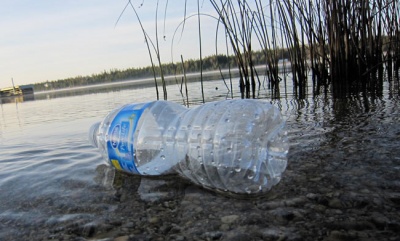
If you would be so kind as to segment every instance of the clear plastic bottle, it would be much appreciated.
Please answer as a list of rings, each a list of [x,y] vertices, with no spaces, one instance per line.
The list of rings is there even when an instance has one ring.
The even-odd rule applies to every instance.
[[[259,100],[245,99],[212,102],[190,109],[184,107],[173,102],[163,101],[126,105],[113,111],[100,123],[93,125],[89,133],[92,144],[99,148],[106,160],[116,168],[130,173],[142,175],[160,175],[170,173],[177,173],[193,182],[206,188],[238,194],[261,194],[266,192],[279,182],[287,164],[287,155],[289,147],[284,128],[285,123],[278,109],[266,102]]]

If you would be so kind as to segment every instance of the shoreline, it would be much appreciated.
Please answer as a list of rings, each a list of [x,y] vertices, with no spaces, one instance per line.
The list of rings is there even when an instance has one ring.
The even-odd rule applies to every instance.
[[[120,80],[113,82],[98,84],[80,86],[42,91],[35,92],[34,95],[38,96],[46,94],[67,92],[74,91],[78,91],[92,89],[101,89],[109,87],[121,87],[125,86],[136,87],[143,87],[154,86],[154,77],[147,77],[149,78]],[[217,78],[221,78],[221,73],[223,78],[234,78],[239,77],[239,69],[236,68],[232,69],[228,69],[208,71],[202,73],[203,81],[207,81],[214,80]],[[173,75],[165,76],[164,79],[167,85],[173,83],[177,80],[181,80],[185,76],[182,74],[177,75]],[[187,73],[186,76],[188,82],[200,81],[201,73]],[[256,71],[266,71],[266,67],[264,65],[255,66]],[[161,85],[161,77],[156,77],[156,80],[159,85]],[[287,71],[290,67],[290,63],[287,63],[284,70]],[[280,68],[282,68],[284,64],[280,64]]]

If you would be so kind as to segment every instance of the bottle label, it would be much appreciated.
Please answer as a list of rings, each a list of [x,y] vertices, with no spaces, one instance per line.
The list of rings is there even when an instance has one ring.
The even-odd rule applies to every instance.
[[[108,131],[108,135],[107,146],[108,151],[109,161],[116,169],[125,171],[131,173],[136,174],[140,174],[137,169],[135,162],[134,136],[135,131],[139,120],[143,112],[148,106],[151,103],[142,103],[140,104],[131,104],[124,107],[118,113],[113,120]]]

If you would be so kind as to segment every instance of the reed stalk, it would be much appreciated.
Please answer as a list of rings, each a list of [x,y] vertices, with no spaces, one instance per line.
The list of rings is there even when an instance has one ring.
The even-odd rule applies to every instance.
[[[197,8],[198,26],[198,31],[199,45],[200,63],[200,80],[201,86],[202,100],[204,104],[205,102],[204,90],[203,79],[203,65],[202,50],[202,46],[201,29],[201,22],[200,5],[200,0],[197,0]]]
[[[383,91],[383,80],[399,82],[400,62],[400,4],[394,0],[367,0],[363,1],[345,0],[300,0],[296,1],[284,0],[258,0],[252,1],[234,0],[209,0],[215,11],[218,24],[216,28],[226,32],[227,54],[231,50],[235,58],[239,73],[239,86],[242,98],[256,98],[256,88],[262,86],[254,64],[253,53],[254,45],[263,51],[265,60],[266,74],[272,98],[279,98],[281,80],[278,62],[280,49],[288,49],[293,85],[293,91],[297,98],[305,98],[308,93],[308,79],[311,72],[312,90],[313,95],[331,92],[335,98],[347,97],[351,95],[368,94],[380,96]],[[141,25],[149,51],[153,45],[162,76],[158,44],[154,46]],[[201,23],[200,0],[197,0],[197,14],[199,31],[200,58],[202,64]],[[200,72],[202,76],[202,65]]]
[[[163,90],[163,94],[164,100],[167,100],[167,93],[166,84],[163,71],[160,53],[159,43],[158,28],[158,12],[159,0],[157,0],[156,14],[155,17],[155,26],[156,32],[155,30],[156,38],[156,45],[155,52],[158,63],[160,74]]]
[[[137,12],[135,7],[133,5],[130,0],[129,0],[125,6],[118,19],[117,20],[116,25],[117,25],[120,19],[128,7],[129,6],[132,8],[137,19],[141,28],[143,35],[145,39],[146,46],[149,54],[151,65],[153,72],[154,81],[155,85],[156,95],[157,100],[159,100],[159,95],[157,79],[155,67],[154,62],[152,57],[150,45],[151,39],[148,38],[148,35],[144,28],[144,27]]]
[[[184,99],[184,105],[185,103],[188,108],[189,106],[189,98],[188,94],[187,81],[186,72],[184,66],[183,56],[181,54],[181,61],[182,71],[183,75],[181,84],[180,91],[182,95],[183,98],[182,89],[182,84],[184,83],[185,88],[186,102],[186,104]]]

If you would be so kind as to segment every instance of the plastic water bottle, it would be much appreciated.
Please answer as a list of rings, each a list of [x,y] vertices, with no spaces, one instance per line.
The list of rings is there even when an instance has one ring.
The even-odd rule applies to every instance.
[[[94,146],[98,147],[106,160],[117,169],[133,174],[144,175],[159,175],[171,173],[177,173],[197,184],[209,189],[239,194],[261,194],[266,192],[279,182],[287,164],[287,155],[289,147],[284,128],[285,123],[278,109],[266,102],[259,100],[245,99],[211,102],[189,109],[173,102],[161,101],[126,105],[109,113],[101,123],[94,124],[90,129],[89,138]]]

